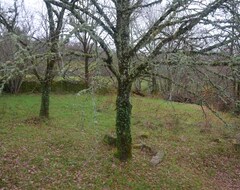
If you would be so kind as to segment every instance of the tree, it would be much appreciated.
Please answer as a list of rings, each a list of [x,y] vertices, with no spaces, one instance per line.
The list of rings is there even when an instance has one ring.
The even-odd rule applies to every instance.
[[[230,47],[229,46],[230,51],[231,52],[229,52],[232,57],[238,58],[240,51],[239,36],[240,32],[239,28],[240,20],[240,12],[239,14],[240,3],[239,1],[231,0],[225,7],[230,14],[230,20],[227,22],[230,23],[230,27],[229,36],[231,40]],[[240,112],[240,107],[239,103],[240,99],[240,80],[239,76],[240,72],[240,68],[239,65],[232,67],[233,75],[233,93],[235,101],[236,103],[237,101],[237,112]]]
[[[117,156],[122,161],[130,159],[132,156],[132,147],[131,126],[131,116],[132,106],[130,102],[130,94],[133,81],[148,69],[149,62],[162,50],[165,45],[176,40],[196,26],[201,20],[220,7],[227,0],[215,0],[205,5],[201,5],[202,9],[197,9],[191,8],[202,3],[201,1],[185,0],[174,0],[163,3],[163,1],[150,1],[138,0],[134,1],[126,0],[112,0],[111,2],[92,0],[91,1],[97,11],[95,14],[81,6],[77,0],[73,0],[69,1],[65,0],[46,0],[55,5],[68,9],[81,23],[85,23],[84,19],[81,16],[82,11],[83,12],[91,17],[100,25],[109,36],[109,41],[114,42],[114,48],[112,48],[91,27],[88,28],[88,32],[96,39],[106,54],[105,62],[110,71],[114,74],[118,82],[118,88],[116,104],[116,123],[117,145]],[[130,44],[130,32],[132,21],[132,16],[138,11],[150,6],[163,6],[165,10],[159,14],[159,18],[148,28],[146,28],[145,32],[140,38],[136,39],[134,44]],[[145,46],[158,38],[161,39],[156,46],[147,56],[144,62],[138,64],[135,61],[140,51],[144,49]],[[165,34],[164,31],[171,26],[175,26],[175,30],[170,34]],[[116,52],[117,58],[117,62],[115,65],[112,58],[113,52]]]
[[[80,44],[80,50],[83,56],[84,60],[84,76],[85,84],[87,88],[90,87],[90,60],[92,57],[92,55],[94,50],[95,44],[94,40],[90,34],[85,30],[82,31],[81,23],[79,23],[79,21],[73,17],[70,18],[70,22],[69,24],[73,27],[75,32],[74,33],[75,37],[76,37]],[[97,27],[97,23],[92,18],[87,15],[83,13],[82,12],[82,17],[87,24],[93,28],[95,28]],[[86,8],[86,9],[90,8],[91,4],[90,0],[83,0],[79,3],[83,4]]]
[[[222,76],[228,84],[229,87],[232,88],[232,92],[229,94],[229,98],[236,106],[236,112],[239,112],[240,89],[240,68],[238,63],[239,61],[239,50],[240,48],[239,43],[240,29],[239,31],[240,17],[239,11],[240,5],[240,1],[236,0],[229,0],[221,7],[218,14],[226,15],[216,20],[211,20],[205,19],[204,22],[208,22],[212,24],[212,31],[214,28],[215,32],[220,34],[214,40],[229,42],[223,45],[219,52],[229,58],[228,59],[227,64],[224,65],[225,69],[229,71],[229,73],[221,73]],[[216,83],[215,85],[216,88],[219,87]],[[224,94],[221,92],[220,96]],[[211,43],[208,39],[208,43]]]
[[[61,8],[59,11],[53,8],[53,7],[49,2],[45,1],[44,0],[47,10],[49,29],[49,35],[47,41],[47,45],[49,49],[49,55],[47,58],[47,62],[44,79],[43,77],[42,79],[35,69],[35,75],[37,76],[41,83],[42,89],[41,106],[40,111],[40,117],[47,118],[49,117],[49,100],[51,84],[54,77],[54,67],[58,61],[59,59],[59,48],[60,36],[62,29],[63,25],[63,21],[65,10],[65,8]]]
[[[13,5],[11,6],[2,6],[0,3],[0,10],[1,42],[1,54],[0,59],[2,71],[1,73],[2,77],[1,77],[0,81],[3,81],[1,85],[0,91],[2,90],[4,85],[7,86],[9,92],[14,93],[18,93],[23,79],[23,71],[27,71],[29,67],[29,61],[28,57],[27,48],[29,41],[29,36],[31,36],[29,33],[31,30],[27,14],[24,9],[23,2],[18,0],[14,0]],[[20,18],[20,12],[22,12],[21,19]]]

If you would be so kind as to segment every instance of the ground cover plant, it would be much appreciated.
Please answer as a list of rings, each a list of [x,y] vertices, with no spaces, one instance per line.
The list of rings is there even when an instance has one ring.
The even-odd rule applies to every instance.
[[[190,104],[173,103],[154,98],[132,97],[133,108],[132,123],[133,145],[133,160],[126,162],[121,162],[113,156],[117,149],[102,142],[105,134],[114,134],[115,128],[115,96],[108,95],[104,96],[88,94],[72,95],[53,95],[50,100],[51,104],[50,110],[52,114],[49,120],[42,120],[37,117],[40,103],[40,94],[30,95],[23,94],[16,96],[4,95],[0,97],[0,189],[240,189],[240,172],[239,153],[233,148],[232,139],[239,130],[239,118],[229,113],[220,113],[220,116],[230,124],[228,128],[205,107],[206,117],[203,112],[201,106]],[[151,154],[146,148],[138,148],[140,143],[157,151],[162,150],[165,154],[161,163],[155,166],[150,164]]]

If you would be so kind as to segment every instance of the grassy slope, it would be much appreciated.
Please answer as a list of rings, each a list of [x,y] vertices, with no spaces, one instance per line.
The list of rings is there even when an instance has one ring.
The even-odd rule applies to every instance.
[[[220,122],[209,113],[208,118],[212,126],[210,130],[201,133],[205,127],[204,117],[200,107],[193,105],[170,103],[158,99],[133,98],[133,120],[132,125],[133,143],[145,143],[157,150],[164,150],[166,154],[163,162],[155,168],[148,163],[151,158],[146,152],[137,149],[133,150],[134,157],[131,162],[123,164],[118,162],[113,156],[115,149],[101,143],[105,133],[114,133],[115,104],[115,97],[107,96],[103,97],[64,95],[53,95],[51,101],[51,119],[47,121],[39,121],[37,117],[41,97],[37,95],[21,95],[19,96],[0,96],[0,187],[24,189],[140,189],[223,189],[236,188],[239,184],[239,155],[234,152],[229,138],[235,131],[224,128]],[[234,125],[240,121],[229,115],[223,116]],[[143,132],[149,132],[149,138],[143,140],[138,136]],[[221,142],[213,142],[219,138]]]

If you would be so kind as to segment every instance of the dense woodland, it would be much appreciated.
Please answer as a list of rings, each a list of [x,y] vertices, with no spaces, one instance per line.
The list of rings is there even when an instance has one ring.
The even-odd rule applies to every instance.
[[[67,98],[70,94],[86,97],[81,104],[83,105],[91,99],[93,105],[97,104],[94,99],[100,97],[101,106],[90,111],[82,105],[79,110],[81,121],[95,122],[96,112],[103,113],[107,106],[113,106],[115,114],[112,125],[116,126],[114,132],[101,138],[106,143],[117,148],[113,155],[121,164],[135,159],[133,148],[137,147],[153,156],[151,162],[160,162],[165,153],[154,152],[151,147],[144,144],[136,145],[134,139],[136,122],[141,122],[135,119],[141,116],[141,109],[144,109],[147,117],[152,118],[144,124],[150,127],[154,125],[153,115],[159,113],[160,120],[168,118],[164,113],[165,108],[156,108],[152,102],[142,107],[136,102],[136,98],[144,98],[144,101],[165,101],[171,104],[180,103],[184,106],[190,104],[198,109],[203,116],[204,133],[208,133],[214,125],[221,125],[225,129],[230,130],[232,152],[229,157],[238,155],[240,147],[239,127],[240,101],[240,47],[239,43],[240,29],[240,1],[234,0],[138,0],[39,0],[43,6],[42,10],[32,10],[24,0],[0,1],[0,94],[2,103],[6,97],[22,96],[27,99],[26,93],[39,96],[39,108],[34,107],[38,112],[30,122],[51,126],[52,118],[56,117],[56,108],[62,104],[54,101],[54,107],[50,100],[61,94]],[[176,125],[189,119],[199,117],[195,115],[187,118],[179,112],[182,118],[171,115],[171,120]],[[239,178],[231,187],[223,185],[223,189],[240,189],[240,183]],[[175,187],[170,185],[162,189],[184,189],[181,185]],[[6,118],[4,104],[0,104],[2,108],[2,118]],[[219,143],[222,139],[216,133],[213,139]],[[140,135],[142,139],[149,138],[148,132]],[[122,189],[124,185],[117,187],[110,185],[110,189]],[[133,112],[134,106],[138,107],[140,113]],[[4,186],[4,182],[0,180],[0,189]],[[186,187],[186,189],[197,188],[196,184],[191,187]],[[90,188],[109,189],[100,186]],[[145,189],[160,189],[152,186]],[[156,113],[146,110],[157,109]],[[239,163],[234,166],[239,171]],[[181,139],[185,142],[184,137],[177,135]],[[231,115],[232,119],[228,118],[225,114]],[[108,100],[104,103],[105,95]],[[66,105],[73,105],[67,101]],[[94,137],[94,132],[89,135]],[[93,113],[93,119],[89,119]],[[6,186],[12,188],[18,186]]]

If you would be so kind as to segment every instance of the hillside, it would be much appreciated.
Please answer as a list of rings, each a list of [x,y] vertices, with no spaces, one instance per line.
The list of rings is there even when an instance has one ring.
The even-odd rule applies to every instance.
[[[133,145],[133,160],[127,163],[121,163],[114,158],[115,148],[103,143],[104,134],[114,134],[115,126],[115,96],[98,96],[84,95],[80,96],[70,95],[53,95],[51,99],[51,117],[49,121],[41,120],[37,117],[40,104],[40,95],[27,95],[11,96],[7,95],[0,98],[0,189],[110,189],[236,189],[240,189],[240,155],[233,149],[232,138],[239,130],[239,119],[229,114],[219,113],[232,127],[227,127],[205,108],[207,120],[200,106],[189,104],[172,103],[157,99],[132,97],[133,111],[132,121]],[[146,148],[139,148],[139,145],[145,145],[153,150],[162,151],[166,154],[161,163],[153,167],[150,163],[152,155]]]

